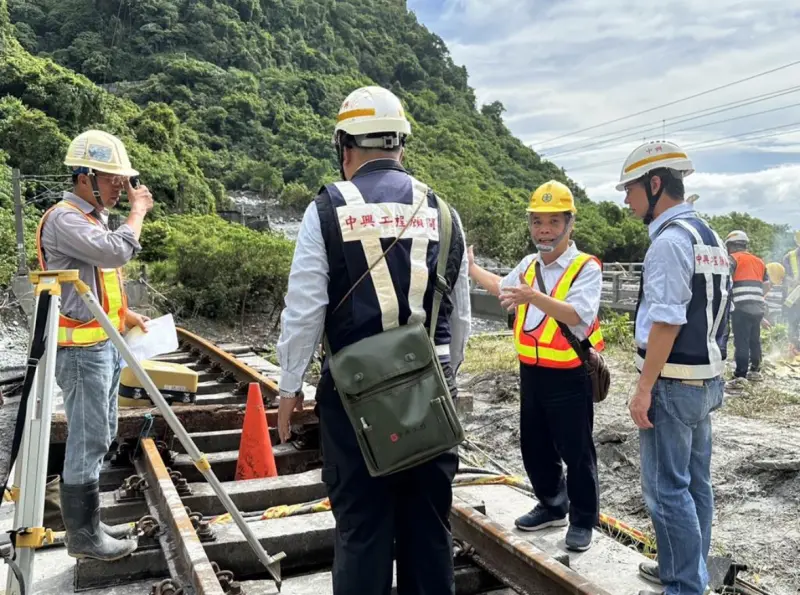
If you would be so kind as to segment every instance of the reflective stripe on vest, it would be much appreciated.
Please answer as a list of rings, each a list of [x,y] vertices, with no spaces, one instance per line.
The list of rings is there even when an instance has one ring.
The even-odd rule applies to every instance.
[[[796,280],[800,277],[800,263],[798,263],[798,249],[790,251],[788,255],[793,278]]]
[[[348,180],[334,183],[347,204],[336,209],[343,242],[360,242],[368,266],[375,265],[369,274],[371,278],[382,314],[382,327],[385,332],[399,325],[399,303],[386,258],[381,258],[384,250],[380,239],[394,239],[403,231],[403,238],[412,240],[410,255],[410,278],[407,298],[411,314],[406,324],[425,323],[427,316],[423,304],[429,276],[427,257],[429,242],[439,242],[439,232],[436,224],[439,215],[438,210],[427,206],[428,186],[412,177],[413,201],[411,205],[399,203],[367,203],[356,185]],[[416,213],[414,220],[409,218]]]
[[[121,332],[125,330],[124,321],[127,308],[127,299],[124,289],[122,269],[107,269],[95,267],[95,272],[98,290],[101,294],[102,308],[108,316],[113,326]],[[59,314],[58,346],[69,346],[86,347],[94,345],[108,338],[107,334],[98,321],[94,319],[84,322]],[[36,245],[39,263],[42,270],[47,270],[41,243],[41,236],[44,223],[54,209],[59,208],[69,208],[81,213],[92,225],[102,225],[93,218],[68,201],[61,201],[46,211],[41,219],[36,232]]]
[[[736,262],[736,266],[733,278],[733,304],[739,304],[744,302],[757,303],[763,303],[765,300],[763,292],[764,287],[763,280],[766,270],[766,268],[762,260],[755,256],[746,252],[737,252],[730,255]]]
[[[517,308],[514,330],[514,340],[519,359],[523,364],[554,368],[575,368],[583,364],[562,333],[556,320],[547,314],[532,331],[523,330],[528,308],[527,304]],[[593,259],[599,263],[597,258],[584,253],[580,253],[566,269],[549,295],[557,300],[564,301],[574,280],[587,262]],[[604,341],[597,316],[588,330],[589,343],[598,351],[604,350]],[[529,266],[525,274],[526,284],[533,286],[535,279],[535,270],[536,258]]]

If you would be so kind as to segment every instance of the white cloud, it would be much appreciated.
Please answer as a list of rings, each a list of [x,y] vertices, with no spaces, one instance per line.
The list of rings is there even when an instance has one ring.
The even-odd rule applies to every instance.
[[[642,141],[665,136],[687,148],[699,172],[687,180],[687,188],[702,197],[697,207],[711,212],[744,211],[773,222],[787,222],[800,227],[800,64],[617,123],[577,133],[581,129],[687,97],[800,59],[800,18],[793,3],[781,0],[705,1],[676,0],[658,5],[622,0],[446,0],[436,14],[424,0],[409,0],[410,9],[419,11],[422,22],[445,40],[455,61],[466,66],[479,104],[500,100],[506,108],[505,121],[515,135],[560,166],[596,200],[622,200],[613,189],[624,157]],[[712,115],[712,108],[795,87],[799,89]],[[680,122],[705,109],[704,117]]]
[[[800,165],[786,165],[754,172],[726,174],[716,173],[695,173],[685,179],[687,194],[698,194],[700,198],[695,205],[698,210],[710,214],[722,214],[734,211],[743,212],[776,224],[788,224],[795,228],[800,228],[800,202],[798,198],[800,174]],[[622,204],[622,193],[615,191],[615,181],[600,182],[586,189],[597,200],[609,200]]]

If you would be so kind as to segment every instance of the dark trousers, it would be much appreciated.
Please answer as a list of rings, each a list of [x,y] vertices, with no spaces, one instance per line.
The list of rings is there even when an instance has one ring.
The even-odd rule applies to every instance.
[[[326,485],[336,523],[333,573],[333,595],[389,595],[392,587],[392,560],[396,558],[397,574],[397,594],[402,595],[455,595],[452,542],[448,515],[452,502],[452,482],[458,467],[457,448],[417,467],[381,478],[374,478],[369,475],[353,429],[334,386],[330,373],[326,370],[321,377],[317,392],[317,413],[320,420],[323,460],[322,479]]]
[[[569,513],[570,524],[590,529],[599,523],[599,491],[595,448],[592,437],[594,412],[590,380],[583,367],[572,369],[556,369],[520,364],[521,393],[521,428],[520,439],[523,462],[539,503],[554,514],[563,517]],[[562,468],[562,460],[567,466],[566,480]]]
[[[734,336],[735,360],[736,366],[734,377],[746,377],[749,368],[754,372],[759,370],[762,357],[760,331],[763,314],[754,314],[735,310],[732,314],[732,328]]]

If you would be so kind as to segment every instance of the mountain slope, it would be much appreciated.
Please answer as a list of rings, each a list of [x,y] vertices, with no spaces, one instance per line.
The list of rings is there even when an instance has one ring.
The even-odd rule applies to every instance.
[[[217,180],[229,189],[248,187],[304,205],[323,183],[337,178],[335,156],[329,143],[335,115],[343,98],[357,86],[376,83],[391,88],[406,103],[413,127],[406,165],[458,208],[474,242],[484,254],[510,261],[529,250],[523,205],[533,188],[552,177],[568,183],[582,202],[586,195],[554,165],[543,160],[510,134],[501,119],[503,107],[497,103],[477,109],[465,68],[454,65],[442,40],[421,26],[400,0],[136,0],[8,0],[13,33],[25,49],[82,74],[123,97],[113,98],[94,87],[91,94],[84,87],[85,78],[74,77],[75,85],[89,95],[88,104],[64,111],[43,108],[67,136],[92,120],[102,125],[117,120],[116,111],[128,112],[127,122],[143,119],[128,135],[152,151],[168,147],[176,158],[200,169],[207,185]],[[624,259],[642,249],[646,237],[616,206],[606,206],[611,222],[596,206],[585,203],[579,216],[578,237],[605,257]],[[169,208],[181,210],[188,199],[172,178],[161,176],[176,200],[166,201]],[[27,95],[0,79],[0,92],[22,97],[25,106],[43,109]],[[13,163],[18,154],[0,133],[0,147],[8,149]],[[142,169],[149,182],[151,159]]]

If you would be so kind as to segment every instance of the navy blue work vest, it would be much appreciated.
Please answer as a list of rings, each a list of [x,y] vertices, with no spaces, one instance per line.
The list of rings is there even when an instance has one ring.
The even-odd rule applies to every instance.
[[[350,181],[326,185],[315,200],[329,263],[328,307],[326,312],[325,329],[333,353],[356,342],[412,320],[423,322],[429,330],[439,247],[438,234],[440,219],[435,193],[407,173],[396,160],[382,159],[365,164]],[[449,359],[450,328],[449,319],[453,309],[451,292],[456,282],[464,253],[462,232],[451,209],[452,221],[452,236],[445,277],[451,290],[442,297],[434,338],[441,360]],[[424,201],[407,230],[382,261],[361,282],[336,312],[336,308],[354,284],[392,243],[412,215],[420,200]]]
[[[691,283],[692,297],[687,307],[687,321],[681,328],[665,365],[661,373],[661,377],[691,380],[711,379],[722,374],[726,352],[726,332],[730,310],[732,283],[730,273],[730,257],[723,243],[703,220],[698,217],[671,220],[658,231],[659,235],[670,226],[679,226],[689,234],[694,248],[694,272]],[[646,350],[637,347],[636,365],[641,372]],[[643,294],[644,274],[643,269],[636,311],[637,315]]]

